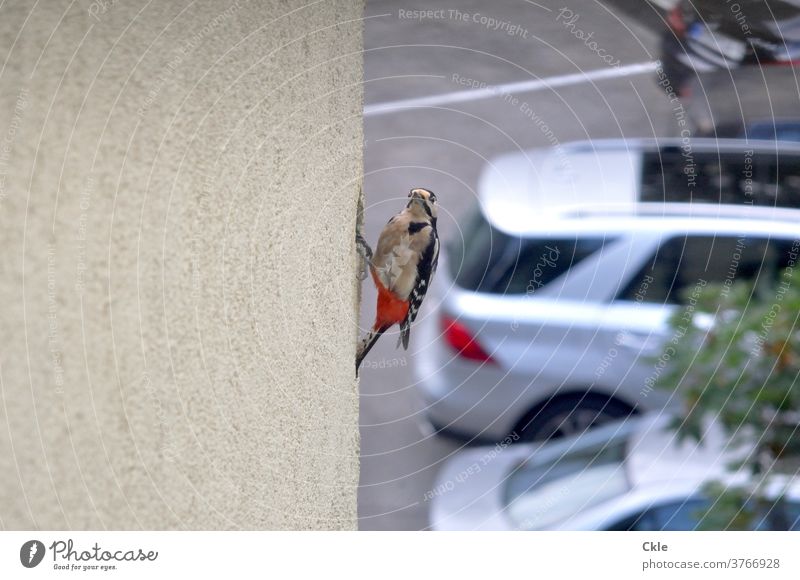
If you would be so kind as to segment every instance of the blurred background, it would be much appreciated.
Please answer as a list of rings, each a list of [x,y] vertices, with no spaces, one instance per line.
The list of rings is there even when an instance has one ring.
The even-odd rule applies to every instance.
[[[465,1],[449,4],[368,0],[365,21],[365,235],[372,243],[413,186],[430,188],[440,199],[439,231],[444,248],[437,278],[412,333],[409,351],[395,350],[395,336],[380,341],[364,362],[361,373],[359,526],[366,530],[479,529],[598,529],[793,528],[800,513],[794,500],[795,469],[791,464],[773,479],[775,462],[790,457],[795,433],[794,404],[796,312],[793,299],[800,202],[800,90],[795,65],[800,56],[800,4],[794,0],[689,1],[659,0]],[[361,325],[365,332],[374,315],[374,290],[365,283]],[[703,432],[705,445],[676,436]],[[734,458],[746,463],[745,471],[728,468]],[[713,337],[723,349],[701,348]]]

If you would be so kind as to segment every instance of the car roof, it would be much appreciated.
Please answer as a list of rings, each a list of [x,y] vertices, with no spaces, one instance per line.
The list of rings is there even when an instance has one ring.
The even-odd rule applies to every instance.
[[[661,413],[650,413],[639,417],[625,430],[618,428],[617,433],[627,439],[625,461],[628,478],[632,488],[657,487],[679,481],[686,483],[694,481],[700,483],[713,479],[721,480],[730,484],[748,480],[751,476],[745,471],[731,471],[731,465],[746,458],[752,452],[756,438],[747,436],[745,432],[737,433],[738,437],[731,437],[717,420],[708,419],[703,429],[701,441],[681,436],[676,429],[677,416]],[[774,477],[784,481],[791,480],[794,491],[800,491],[799,482],[795,481],[795,465],[773,466]],[[608,438],[611,432],[603,434]]]
[[[748,448],[738,448],[733,446],[717,423],[709,424],[704,434],[702,443],[693,440],[681,438],[667,423],[653,421],[643,422],[631,435],[627,443],[626,468],[627,474],[632,487],[640,487],[679,480],[693,480],[699,483],[714,478],[725,476],[727,466],[735,456],[746,452]]]
[[[586,236],[615,237],[623,235],[645,234],[659,237],[682,234],[715,236],[734,235],[738,237],[764,237],[790,239],[800,239],[800,210],[773,208],[749,207],[746,211],[740,207],[695,204],[636,204],[630,207],[608,206],[599,208],[592,206],[565,209],[562,213],[545,220],[539,215],[534,222],[519,223],[514,223],[507,227],[494,227],[508,234],[523,237],[552,238]]]
[[[642,203],[638,201],[643,153],[651,151],[679,150],[687,143],[679,138],[666,139],[617,139],[571,142],[556,147],[508,153],[490,160],[482,172],[478,187],[481,211],[493,226],[509,234],[530,235],[541,230],[542,223],[557,219],[593,216],[607,218],[624,214],[637,217],[689,216],[795,222],[800,218],[800,209],[689,203]],[[691,139],[691,155],[707,152],[729,153],[734,152],[775,155],[778,150],[776,142],[733,139]],[[780,154],[800,155],[800,143],[780,143]]]
[[[702,443],[679,437],[673,427],[674,415],[654,412],[595,428],[577,437],[546,443],[530,455],[532,461],[538,464],[556,461],[573,454],[583,454],[617,442],[625,442],[625,469],[631,487],[644,486],[677,479],[701,482],[712,476],[724,475],[727,463],[740,454],[745,453],[748,448],[732,446],[718,423],[710,422],[705,430]]]

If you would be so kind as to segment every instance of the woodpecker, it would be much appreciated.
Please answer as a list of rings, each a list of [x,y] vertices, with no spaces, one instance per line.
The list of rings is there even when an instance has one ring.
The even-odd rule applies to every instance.
[[[359,345],[356,361],[356,377],[361,363],[382,334],[397,323],[401,327],[397,345],[408,349],[411,323],[415,320],[437,267],[439,254],[439,240],[437,230],[437,210],[435,193],[426,189],[416,188],[409,191],[409,200],[405,208],[389,220],[381,233],[374,253],[361,235],[356,233],[357,247],[367,265],[378,292],[375,322],[371,330]]]

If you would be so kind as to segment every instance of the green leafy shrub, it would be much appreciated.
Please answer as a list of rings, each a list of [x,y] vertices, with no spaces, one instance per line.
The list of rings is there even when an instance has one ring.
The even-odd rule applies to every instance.
[[[706,285],[695,288],[692,295],[686,297],[686,305],[670,318],[670,327],[673,335],[660,359],[667,362],[655,386],[678,392],[683,404],[683,416],[677,419],[674,425],[679,435],[701,441],[709,419],[716,421],[730,438],[732,446],[745,441],[755,444],[753,452],[730,469],[745,468],[751,475],[751,483],[734,489],[717,483],[707,487],[706,494],[715,501],[701,520],[702,527],[710,529],[751,529],[758,526],[757,517],[766,515],[771,525],[781,527],[787,525],[781,493],[767,492],[773,474],[781,472],[795,474],[800,466],[800,390],[797,383],[800,376],[800,268],[788,268],[780,274],[776,285],[764,289],[742,281],[727,285]]]

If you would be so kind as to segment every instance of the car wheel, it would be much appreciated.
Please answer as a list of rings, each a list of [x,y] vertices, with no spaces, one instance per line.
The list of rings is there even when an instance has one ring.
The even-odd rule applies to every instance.
[[[591,428],[629,416],[635,412],[630,406],[616,399],[595,395],[570,395],[554,399],[531,411],[518,425],[516,432],[522,442],[541,441],[577,435]]]

